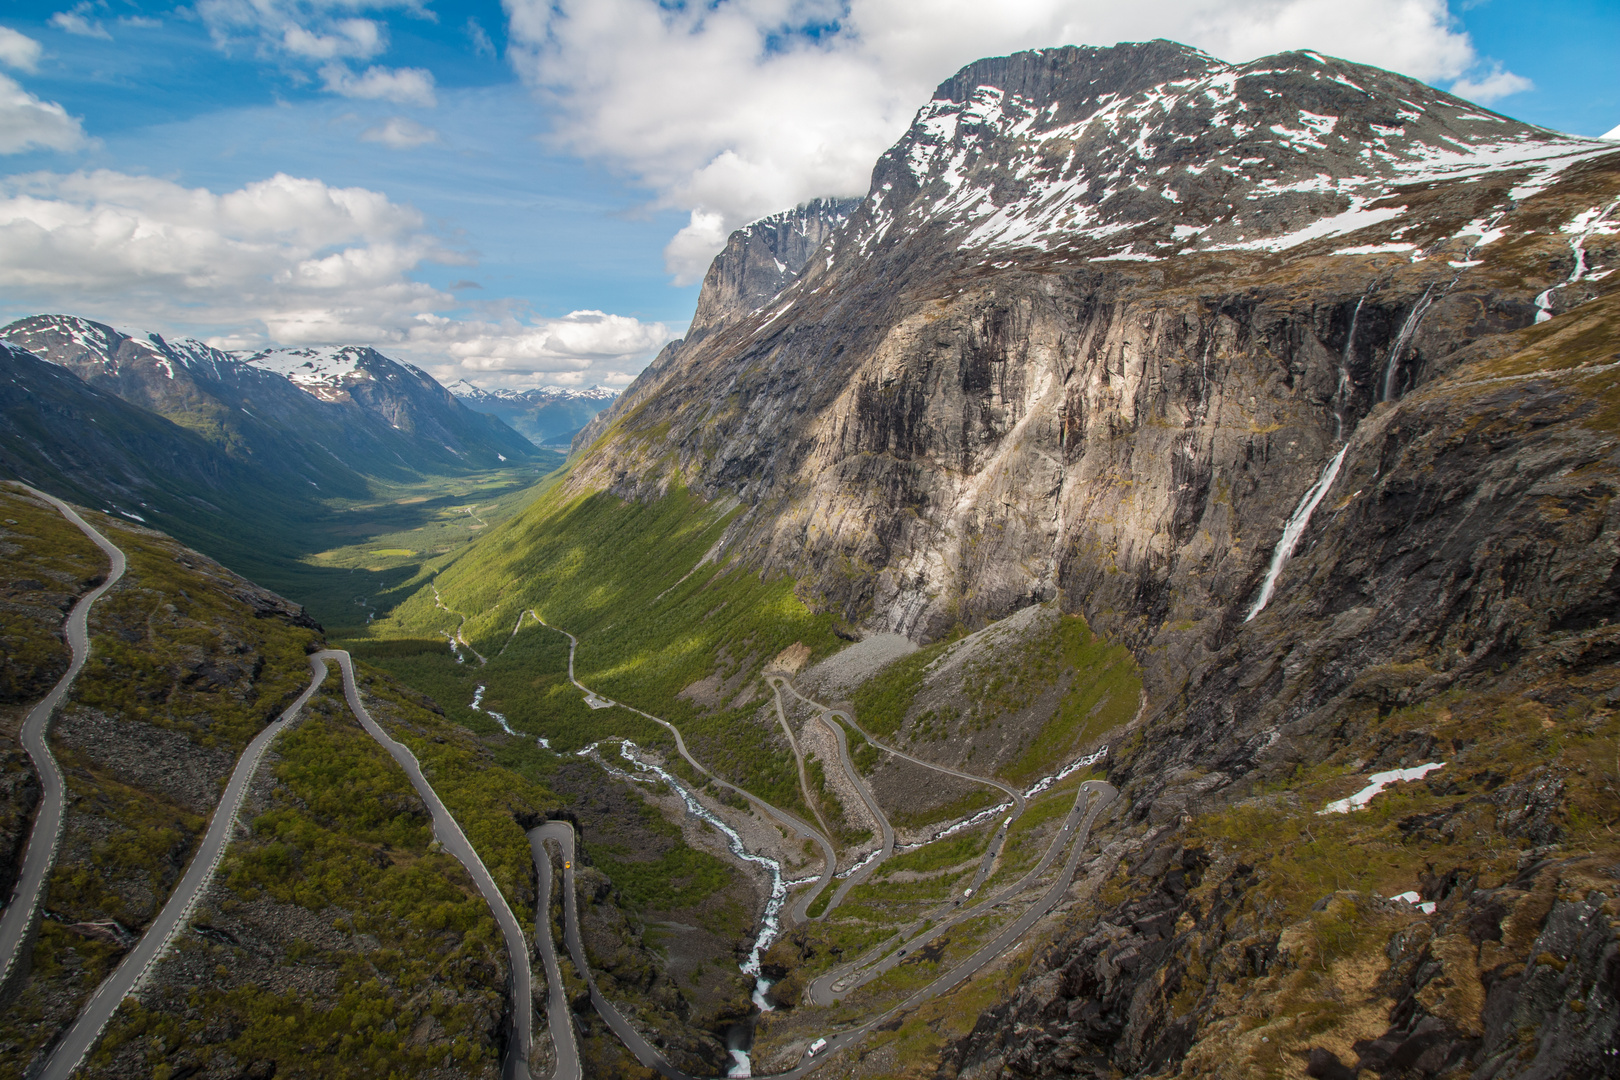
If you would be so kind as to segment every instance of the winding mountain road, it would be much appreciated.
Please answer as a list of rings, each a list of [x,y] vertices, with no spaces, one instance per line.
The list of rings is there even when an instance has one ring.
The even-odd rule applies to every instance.
[[[823,708],[818,713],[818,719],[834,736],[838,748],[840,763],[846,777],[880,828],[881,844],[875,856],[855,870],[839,885],[820,914],[810,918],[814,921],[824,920],[835,910],[851,890],[869,877],[879,865],[894,853],[896,840],[893,828],[868,786],[855,768],[849,753],[847,737],[841,726],[833,722],[828,711]],[[781,685],[787,681],[780,676],[766,676],[766,680],[772,687],[778,715],[785,728],[787,724],[781,700]],[[794,692],[801,701],[808,700]]]
[[[513,1036],[502,1071],[503,1080],[529,1080],[527,1061],[532,1038],[531,977],[528,946],[520,925],[470,842],[425,778],[415,757],[408,748],[386,735],[361,702],[349,654],[341,650],[323,650],[310,656],[313,679],[292,705],[250,742],[234,769],[195,857],[168,901],[136,945],[100,987],[54,1049],[38,1080],[67,1080],[93,1046],[124,997],[140,987],[188,920],[196,903],[211,882],[234,830],[237,812],[267,747],[294,719],[326,677],[329,664],[336,664],[342,675],[345,697],[350,709],[367,733],[396,760],[431,813],[435,839],[460,861],[494,913],[509,952],[513,976]]]
[[[389,753],[405,772],[413,787],[431,812],[435,839],[464,866],[473,882],[488,903],[503,934],[509,955],[513,979],[512,993],[514,1029],[503,1068],[503,1080],[530,1080],[527,1063],[532,1040],[532,979],[529,948],[522,927],[479,856],[423,774],[419,762],[409,748],[389,737],[364,708],[354,676],[351,657],[347,651],[330,649],[314,653],[313,660],[336,662],[342,672],[346,702],[367,733]]]
[[[905,948],[885,955],[864,967],[860,961],[825,973],[810,984],[807,993],[814,1004],[826,1006],[899,965],[907,957],[959,924],[985,915],[1028,890],[1041,877],[1066,847],[1071,851],[1067,866],[1042,899],[974,956],[1001,942],[1001,946],[984,955],[973,970],[1001,952],[1055,905],[1067,887],[1097,814],[1117,798],[1117,790],[1108,782],[1092,780],[1081,784],[1073,807],[1039,863],[1016,882],[992,896],[935,923],[918,936],[905,941]],[[988,871],[988,863],[982,863],[975,883],[982,883]],[[1081,811],[1090,805],[1083,819]]]
[[[586,983],[593,1007],[600,1017],[643,1066],[657,1071],[669,1080],[696,1080],[688,1074],[672,1066],[623,1016],[600,992],[588,963],[579,929],[574,865],[576,861],[575,836],[572,825],[554,820],[529,831],[531,846],[538,872],[547,885],[549,898],[550,860],[543,844],[549,839],[559,845],[563,860],[564,939],[574,966]],[[536,938],[541,936],[537,925]]]
[[[565,889],[572,890],[573,829],[564,822],[549,822],[527,832],[538,880],[534,937],[541,953],[548,984],[547,1010],[549,1031],[555,1052],[556,1064],[550,1080],[581,1080],[582,1074],[577,1039],[556,953],[551,927],[550,900],[552,885],[552,864],[544,843],[549,839],[558,843],[564,853],[565,869]]]
[[[103,982],[53,1049],[38,1080],[65,1080],[78,1068],[125,997],[142,986],[156,964],[166,954],[175,937],[186,925],[198,900],[211,883],[235,829],[237,814],[263,755],[272,741],[294,720],[326,677],[327,667],[311,657],[312,681],[277,719],[251,740],[236,764],[195,856],[163,907],[136,944]]]
[[[0,991],[20,968],[22,958],[34,939],[47,878],[55,861],[65,817],[65,781],[48,743],[49,722],[89,657],[87,622],[90,607],[121,579],[128,565],[124,553],[82,518],[68,503],[25,484],[20,485],[30,494],[51,504],[110,558],[110,568],[105,580],[77,601],[65,622],[64,631],[72,656],[68,670],[41,702],[30,711],[21,727],[21,741],[30,756],[41,785],[41,795],[14,892],[0,917]]]
[[[716,784],[743,797],[764,815],[775,820],[802,840],[811,840],[821,849],[824,865],[823,871],[811,889],[801,895],[788,910],[790,921],[801,923],[808,921],[807,909],[814,900],[832,881],[836,870],[836,853],[829,839],[796,816],[773,805],[716,775],[691,755],[678,728],[664,719],[598,694],[578,680],[575,674],[575,658],[578,640],[573,634],[547,623],[537,612],[531,610],[531,614],[539,624],[564,635],[570,642],[568,675],[572,684],[586,695],[587,700],[623,708],[658,724],[673,734],[679,755],[693,767]]]
[[[1066,863],[1044,894],[986,944],[903,1002],[853,1028],[827,1036],[819,1054],[804,1053],[795,1068],[771,1075],[774,1080],[796,1080],[828,1062],[836,1051],[853,1045],[892,1017],[915,1008],[960,983],[1012,947],[1037,922],[1051,911],[1067,892],[1097,816],[1117,798],[1117,789],[1103,780],[1081,783],[1074,806],[1037,866],[997,894],[932,926],[901,950],[857,971],[860,961],[821,976],[809,988],[812,1002],[825,1006],[898,965],[909,954],[967,920],[980,917],[1026,891],[1067,848]],[[543,896],[550,894],[550,860],[545,841],[558,843],[564,862],[564,938],[575,966],[587,983],[593,1007],[604,1022],[643,1065],[670,1080],[697,1080],[673,1066],[601,995],[587,961],[579,931],[574,874],[575,832],[567,822],[549,822],[528,832]],[[817,709],[838,740],[841,762],[849,779],[884,829],[884,849],[893,852],[893,829],[852,765],[844,732],[830,719],[839,716],[876,747],[923,767],[995,788],[1007,794],[1016,809],[998,828],[974,878],[973,891],[988,877],[1014,818],[1027,808],[1026,796],[1005,783],[920,759],[879,742],[857,724],[846,711],[829,708],[801,695],[783,676],[771,676],[780,721],[787,727],[779,692],[782,684],[799,700]],[[574,670],[578,638],[550,624],[531,610],[536,622],[569,638],[569,680],[593,705],[622,707],[660,725],[673,734],[679,754],[695,769],[806,838],[816,838],[823,847],[825,868],[816,888],[789,913],[806,922],[805,909],[832,877],[836,857],[828,840],[800,820],[712,773],[689,754],[680,731],[666,720],[596,693],[579,681]],[[961,900],[954,900],[945,911],[960,907]],[[545,936],[537,923],[536,940]]]

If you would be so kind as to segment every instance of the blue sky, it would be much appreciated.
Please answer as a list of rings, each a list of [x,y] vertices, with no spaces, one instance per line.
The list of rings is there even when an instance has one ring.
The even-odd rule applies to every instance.
[[[866,170],[936,83],[977,55],[1045,44],[1175,35],[1233,61],[1285,47],[1313,47],[1472,92],[1505,114],[1575,134],[1598,135],[1620,124],[1620,3],[1408,0],[1303,0],[1289,28],[1273,25],[1268,3],[1174,0],[1124,14],[1097,0],[1035,0],[1017,17],[939,19],[949,0],[716,0],[705,5],[622,0],[203,0],[181,5],[143,0],[9,0],[0,25],[24,37],[0,71],[58,132],[0,158],[0,198],[27,199],[35,216],[62,205],[85,235],[119,227],[163,243],[115,273],[99,265],[81,281],[65,248],[0,250],[0,317],[53,307],[244,346],[366,338],[451,375],[491,384],[624,382],[690,318],[702,269],[731,227],[816,194],[864,194]],[[178,205],[199,188],[217,199],[200,211]],[[317,184],[264,186],[278,173]],[[181,269],[151,266],[168,249]],[[80,257],[124,249],[88,245]]]

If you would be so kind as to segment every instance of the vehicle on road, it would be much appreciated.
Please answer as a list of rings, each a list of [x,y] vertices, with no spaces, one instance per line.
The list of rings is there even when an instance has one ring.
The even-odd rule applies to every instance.
[[[826,1038],[818,1038],[809,1047],[808,1054],[813,1057],[818,1055],[826,1049],[828,1044]]]

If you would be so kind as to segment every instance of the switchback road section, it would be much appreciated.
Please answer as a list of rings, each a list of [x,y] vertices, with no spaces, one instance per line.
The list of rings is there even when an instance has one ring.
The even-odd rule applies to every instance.
[[[133,948],[102,983],[73,1024],[52,1051],[38,1080],[67,1080],[93,1046],[125,997],[140,987],[188,921],[196,903],[209,886],[233,834],[239,808],[267,747],[296,717],[325,678],[327,667],[311,658],[312,680],[289,708],[251,740],[235,766],[198,850],[167,902]]]
[[[125,554],[89,524],[67,503],[25,484],[21,486],[33,496],[48,502],[98,546],[111,560],[106,580],[78,600],[65,623],[65,634],[72,656],[70,667],[45,698],[27,715],[21,730],[22,741],[31,758],[41,785],[41,796],[14,893],[0,917],[0,991],[20,968],[20,960],[33,941],[45,885],[56,856],[65,817],[65,781],[47,742],[51,716],[64,699],[89,656],[87,620],[90,607],[122,578],[127,564]]]

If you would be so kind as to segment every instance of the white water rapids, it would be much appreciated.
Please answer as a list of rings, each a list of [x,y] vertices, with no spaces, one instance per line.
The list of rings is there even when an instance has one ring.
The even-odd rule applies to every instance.
[[[1348,449],[1347,442],[1327,464],[1316,483],[1306,492],[1287,523],[1275,549],[1258,597],[1244,621],[1252,621],[1265,607],[1274,593],[1277,581],[1284,566],[1293,553],[1299,541],[1309,524],[1311,516],[1335,481]]]

